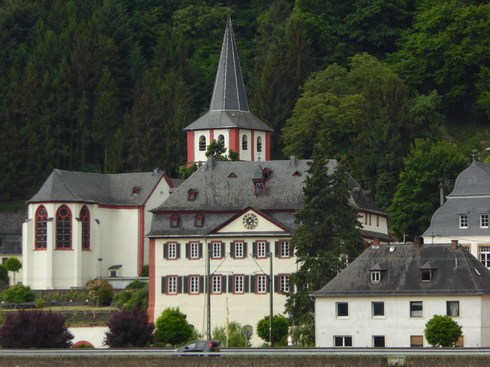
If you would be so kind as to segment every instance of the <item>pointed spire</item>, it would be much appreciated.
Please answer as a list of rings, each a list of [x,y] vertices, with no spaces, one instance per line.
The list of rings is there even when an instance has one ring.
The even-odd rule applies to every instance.
[[[228,110],[243,111],[249,111],[248,103],[237,50],[231,20],[232,19],[228,16],[217,73],[212,97],[210,107],[210,111],[224,111]]]

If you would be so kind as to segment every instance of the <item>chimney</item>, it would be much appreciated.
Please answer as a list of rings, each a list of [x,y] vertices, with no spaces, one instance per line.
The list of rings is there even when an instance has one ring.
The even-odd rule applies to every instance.
[[[416,238],[413,242],[413,247],[417,249],[421,248],[422,246],[422,241],[421,243],[420,239]]]
[[[457,249],[455,248],[459,247],[459,245],[458,240],[452,240],[451,243],[451,248],[453,249]]]

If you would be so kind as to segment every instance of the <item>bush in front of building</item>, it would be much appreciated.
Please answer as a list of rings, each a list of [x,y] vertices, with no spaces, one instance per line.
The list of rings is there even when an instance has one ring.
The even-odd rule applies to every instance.
[[[8,289],[3,292],[2,297],[3,301],[7,303],[14,303],[33,302],[35,299],[35,294],[33,290],[28,286],[18,284]]]
[[[272,342],[277,346],[283,346],[287,345],[286,339],[288,334],[289,326],[289,322],[285,317],[278,315],[274,315],[272,321],[273,325],[272,334]],[[270,316],[266,316],[258,322],[257,327],[257,335],[266,342],[270,342]]]
[[[124,310],[114,313],[107,323],[109,330],[106,334],[105,344],[111,348],[134,347],[145,347],[152,343],[154,324],[149,322],[149,318],[146,310],[136,307],[128,311]]]
[[[449,316],[443,315],[434,315],[434,317],[426,323],[426,328],[424,333],[428,343],[434,347],[448,347],[453,346],[459,339],[462,334],[462,329],[460,325]]]
[[[243,326],[237,322],[230,322],[227,328],[226,326],[216,327],[213,331],[213,335],[212,339],[221,341],[221,346],[226,347],[248,347],[249,340],[252,334],[251,331],[246,340],[244,332],[247,328],[246,326]]]
[[[179,346],[188,342],[195,336],[193,329],[187,320],[187,315],[183,314],[178,308],[166,308],[161,315],[156,321],[155,326],[156,327],[154,335],[155,342],[161,345],[171,345],[172,347]]]
[[[89,300],[93,302],[97,306],[107,306],[112,303],[114,291],[112,286],[108,281],[101,279],[95,279],[87,282],[86,287],[88,294]]]
[[[21,310],[22,311],[9,313],[6,317],[4,325],[0,329],[0,345],[5,348],[69,348],[72,344],[73,335],[69,333],[65,324],[65,319],[62,314],[49,311],[47,312],[35,310],[31,311]]]

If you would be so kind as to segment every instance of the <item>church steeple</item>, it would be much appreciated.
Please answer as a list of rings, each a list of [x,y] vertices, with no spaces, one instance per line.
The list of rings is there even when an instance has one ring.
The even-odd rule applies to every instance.
[[[248,103],[237,50],[233,31],[232,27],[231,18],[228,16],[216,78],[210,106],[210,111],[223,111],[228,110],[249,111]]]
[[[214,139],[223,143],[228,152],[232,150],[239,153],[239,159],[247,161],[262,161],[270,159],[270,134],[274,130],[250,112],[236,45],[231,20],[228,15],[217,73],[209,111],[184,129],[187,131],[188,164],[206,161],[205,153],[207,147]]]

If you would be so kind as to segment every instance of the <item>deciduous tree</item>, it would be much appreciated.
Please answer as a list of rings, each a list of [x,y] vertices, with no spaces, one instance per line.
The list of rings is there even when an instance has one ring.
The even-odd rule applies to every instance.
[[[106,334],[105,344],[112,348],[135,347],[144,347],[150,344],[153,339],[152,333],[154,328],[153,324],[149,322],[149,318],[146,309],[136,307],[129,310],[122,310],[112,315],[112,316],[107,323],[109,330]]]
[[[459,339],[462,334],[462,329],[460,325],[449,316],[443,315],[433,315],[435,316],[426,323],[426,327],[424,333],[428,343],[434,347],[449,347],[454,345]]]
[[[157,319],[155,324],[156,328],[154,335],[155,341],[164,344],[169,344],[173,346],[184,344],[189,341],[193,335],[193,331],[187,320],[187,316],[180,311],[179,308],[167,308],[162,312],[161,316]]]
[[[285,317],[278,315],[274,315],[272,321],[272,343],[280,345],[286,345],[286,338],[288,334],[289,326],[289,322]],[[270,337],[270,316],[266,316],[258,322],[257,327],[257,335],[262,339],[267,342],[271,342]]]

